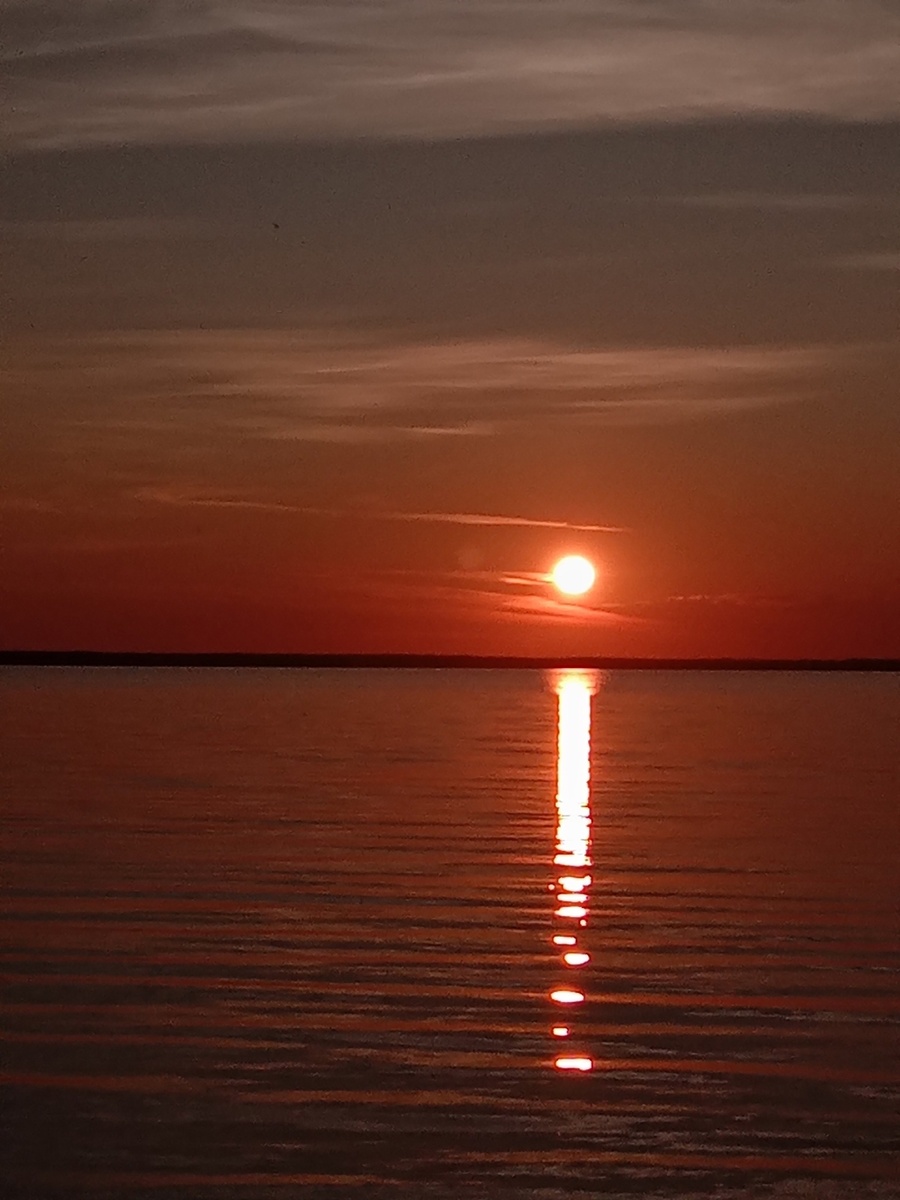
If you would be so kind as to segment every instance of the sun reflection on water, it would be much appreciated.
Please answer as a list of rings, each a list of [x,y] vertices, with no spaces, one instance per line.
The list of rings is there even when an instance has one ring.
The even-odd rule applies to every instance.
[[[556,846],[553,862],[557,868],[566,868],[553,883],[556,928],[552,936],[553,946],[567,948],[560,958],[561,965],[569,970],[587,965],[591,956],[579,946],[579,939],[572,927],[580,931],[586,927],[589,915],[589,890],[593,880],[586,868],[591,867],[590,752],[592,695],[598,690],[600,678],[595,671],[569,670],[555,673],[551,680],[558,699],[557,782],[556,804],[557,812]],[[594,1065],[590,1056],[578,1053],[555,1058],[554,1067],[561,1071],[591,1072]],[[550,991],[550,1000],[557,1005],[575,1006],[585,1002],[585,992],[560,985]],[[573,1031],[569,1026],[553,1025],[550,1032],[554,1038],[570,1037]]]

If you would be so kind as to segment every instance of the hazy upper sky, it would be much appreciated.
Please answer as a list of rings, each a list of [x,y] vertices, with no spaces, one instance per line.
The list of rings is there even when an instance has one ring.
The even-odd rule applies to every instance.
[[[0,401],[0,645],[129,649],[381,650],[625,654],[900,655],[900,420],[897,391],[900,240],[900,5],[892,0],[542,0],[202,3],[137,0],[0,1],[6,159],[0,181],[4,346]],[[560,603],[545,580],[554,559],[573,549],[595,560],[602,578],[585,603]]]
[[[62,147],[130,142],[180,142],[375,135],[429,138],[498,135],[614,121],[680,121],[712,116],[787,114],[868,120],[900,116],[900,11],[894,0],[371,0],[272,0],[262,4],[235,0],[21,0],[3,0],[5,68],[13,77],[12,139],[22,145]]]

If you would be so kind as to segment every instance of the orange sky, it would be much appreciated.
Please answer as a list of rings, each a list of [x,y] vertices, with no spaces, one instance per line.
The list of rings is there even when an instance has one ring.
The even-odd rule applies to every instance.
[[[454,40],[425,3],[414,58],[435,63],[433,107],[414,105],[399,66],[364,20],[345,49],[336,28],[330,58],[310,52],[303,104],[290,70],[298,30],[223,41],[212,26],[152,33],[90,14],[91,28],[50,26],[50,7],[18,8],[13,79],[16,118],[0,191],[5,340],[0,387],[0,647],[127,650],[370,651],[776,657],[900,656],[900,408],[897,397],[899,114],[877,54],[857,81],[819,87],[832,43],[798,35],[819,0],[806,0],[758,62],[751,51],[761,37],[724,4],[687,12],[657,0],[657,23],[626,22],[620,6],[564,4],[553,19],[525,2],[515,36],[481,15],[482,91],[454,86],[470,69],[464,21]],[[562,602],[545,580],[554,560],[574,551],[598,564],[599,584],[582,602]],[[860,47],[891,45],[883,9],[863,1],[836,34]],[[216,80],[225,54],[240,59],[246,106],[224,87],[195,102],[184,80]],[[551,76],[567,31],[577,21],[591,71]],[[303,23],[306,7],[273,5],[272,19]],[[395,104],[357,101],[374,77]],[[186,98],[178,113],[163,105],[166,84]],[[690,62],[706,64],[708,88],[698,90]],[[666,46],[683,66],[659,73]]]

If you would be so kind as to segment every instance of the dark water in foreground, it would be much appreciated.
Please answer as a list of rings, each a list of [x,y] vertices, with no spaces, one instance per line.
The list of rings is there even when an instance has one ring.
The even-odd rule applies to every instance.
[[[1,1195],[22,1196],[493,1198],[656,1196],[900,1197],[900,825],[898,676],[613,673],[590,700],[591,681],[525,672],[0,671],[0,832],[3,1078]]]

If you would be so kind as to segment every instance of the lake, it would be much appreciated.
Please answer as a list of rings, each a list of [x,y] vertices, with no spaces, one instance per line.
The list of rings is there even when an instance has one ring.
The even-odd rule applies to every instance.
[[[0,870],[3,880],[3,1196],[173,1197],[239,1200],[272,1196],[396,1198],[745,1197],[900,1197],[900,800],[898,782],[899,681],[897,674],[416,670],[7,669],[0,672]]]

